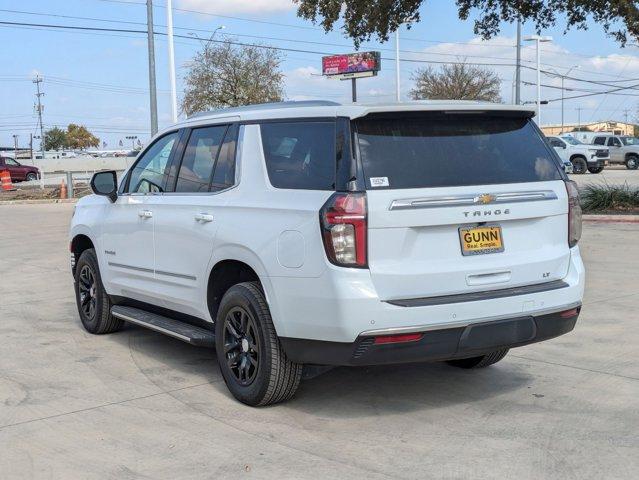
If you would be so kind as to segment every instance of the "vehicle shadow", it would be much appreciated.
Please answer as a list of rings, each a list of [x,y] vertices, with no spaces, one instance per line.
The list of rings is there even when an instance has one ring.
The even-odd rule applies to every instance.
[[[332,418],[373,416],[404,413],[417,410],[444,408],[451,405],[470,403],[524,388],[532,384],[534,378],[515,363],[509,361],[507,356],[501,363],[484,369],[466,370],[455,368],[443,363],[423,363],[362,367],[336,367],[314,378],[302,381],[295,397],[286,403],[286,408],[315,416]],[[133,359],[143,375],[159,387],[168,390],[190,384],[211,383],[211,388],[234,402],[221,377],[217,363],[215,350],[195,347],[141,327],[127,325],[121,333],[109,337],[130,347]],[[216,402],[214,395],[210,401]]]

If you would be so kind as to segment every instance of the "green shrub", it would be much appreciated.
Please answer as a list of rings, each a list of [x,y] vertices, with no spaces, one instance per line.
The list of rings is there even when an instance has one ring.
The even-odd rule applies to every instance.
[[[590,184],[580,188],[581,205],[584,212],[619,211],[637,211],[639,214],[639,188],[635,187],[631,187],[626,183],[622,185],[594,184]]]

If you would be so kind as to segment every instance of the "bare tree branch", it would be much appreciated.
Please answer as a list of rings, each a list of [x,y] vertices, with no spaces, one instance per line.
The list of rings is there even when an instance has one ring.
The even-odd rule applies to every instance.
[[[409,91],[409,95],[413,100],[434,99],[475,100],[493,102],[501,102],[500,91],[501,83],[497,73],[462,63],[442,66],[440,70],[436,70],[431,67],[416,70],[411,78],[415,83],[413,88]]]
[[[281,101],[283,96],[283,75],[279,69],[282,59],[281,53],[277,50],[260,48],[256,46],[234,46],[229,43],[215,44],[203,42],[203,49],[197,53],[191,63],[190,68],[185,80],[186,85],[184,97],[181,103],[182,110],[189,115],[199,111],[258,103]]]

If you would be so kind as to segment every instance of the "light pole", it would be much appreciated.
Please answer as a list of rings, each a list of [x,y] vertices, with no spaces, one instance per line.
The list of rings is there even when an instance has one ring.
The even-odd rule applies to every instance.
[[[396,101],[399,102],[401,101],[400,80],[400,59],[399,55],[400,51],[399,44],[399,25],[395,33],[395,39],[396,73]]]
[[[581,107],[576,108],[578,115],[578,126],[577,130],[580,131],[581,131],[581,112],[583,108]]]
[[[177,100],[176,83],[175,60],[174,52],[173,29],[173,23],[172,0],[167,0],[166,9],[167,7],[167,33],[168,45],[169,65],[170,85],[171,95],[172,117],[173,123],[176,123],[178,119]]]
[[[535,41],[536,45],[536,52],[537,74],[537,122],[540,127],[541,125],[541,83],[540,60],[540,43],[548,42],[552,41],[552,37],[548,36],[531,35],[524,37],[524,41]]]
[[[210,36],[208,40],[207,39],[205,44],[205,41],[200,36],[195,33],[191,32],[189,32],[186,34],[198,40],[199,40],[203,47],[206,48],[210,42],[214,40],[216,34],[219,30],[223,30],[227,27],[225,25],[221,25],[216,28],[215,28],[213,32]]]
[[[132,141],[132,150],[135,150],[135,140],[139,139],[138,138],[137,136],[130,135],[132,136],[126,136],[126,140],[127,139]]]
[[[553,75],[559,77],[561,80],[561,133],[563,133],[564,127],[564,82],[565,78],[569,76],[572,70],[579,68],[579,65],[575,65],[570,67],[564,75],[562,75],[553,69],[548,69],[555,73]]]

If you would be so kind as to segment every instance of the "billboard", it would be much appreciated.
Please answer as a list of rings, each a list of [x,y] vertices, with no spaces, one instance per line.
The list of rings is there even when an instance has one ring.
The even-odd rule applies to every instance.
[[[352,78],[360,76],[369,76],[376,75],[381,67],[381,59],[380,52],[358,52],[354,53],[334,55],[322,57],[322,74],[328,76],[340,76],[343,78]]]

